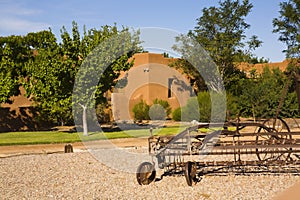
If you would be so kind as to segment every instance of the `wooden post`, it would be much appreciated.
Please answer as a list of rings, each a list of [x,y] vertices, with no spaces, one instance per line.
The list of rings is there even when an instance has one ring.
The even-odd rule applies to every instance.
[[[64,149],[65,153],[73,153],[73,148],[72,144],[66,144]]]

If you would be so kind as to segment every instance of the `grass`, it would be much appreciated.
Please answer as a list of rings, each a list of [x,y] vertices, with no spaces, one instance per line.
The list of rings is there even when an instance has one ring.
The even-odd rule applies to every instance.
[[[16,132],[0,133],[0,146],[9,145],[18,145],[39,144],[43,144],[66,143],[71,143],[85,141],[89,141],[109,139],[126,138],[131,138],[148,137],[150,136],[149,129],[141,129],[137,130],[131,130],[111,132],[95,132],[89,133],[89,136],[83,136],[82,132],[76,133],[69,133],[53,131],[48,131],[26,132]],[[156,129],[153,129],[153,135],[165,136],[166,135],[176,135],[187,127],[171,126],[173,127],[168,127]],[[208,132],[212,130],[203,128],[199,130],[202,132]],[[230,127],[230,129],[234,129],[234,127]],[[213,129],[216,130],[220,130],[217,128]]]
[[[90,136],[83,136],[82,133],[69,133],[52,131],[24,132],[16,132],[0,133],[0,146],[9,145],[17,145],[40,144],[64,143],[71,143],[83,141],[87,141],[109,139],[123,138],[142,137],[148,137],[150,134],[148,129],[141,129],[139,130],[133,130],[113,132],[93,132],[88,135]],[[183,127],[173,126],[175,127],[169,127],[157,129],[153,129],[153,135],[175,135],[185,128]]]
[[[224,130],[224,128],[222,127],[215,127],[211,128],[201,128],[198,130],[204,133],[211,132],[211,131]],[[235,131],[236,129],[236,127],[228,127],[228,130],[231,131]]]
[[[1,133],[0,136],[0,145],[13,145],[34,144],[40,144],[59,143],[67,143],[76,142],[80,141],[80,138],[78,134],[74,133],[74,134],[59,132],[54,132],[45,131],[41,132],[17,132]]]

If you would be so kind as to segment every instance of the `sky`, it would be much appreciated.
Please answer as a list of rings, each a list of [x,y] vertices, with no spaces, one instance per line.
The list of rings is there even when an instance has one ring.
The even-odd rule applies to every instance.
[[[82,0],[0,0],[0,36],[17,35],[24,35],[30,32],[34,32],[51,28],[51,29],[58,39],[60,36],[60,30],[64,25],[69,31],[72,25],[72,21],[76,21],[82,31],[84,24],[88,29],[93,28],[98,28],[104,25],[114,25],[115,22],[119,27],[132,27],[135,29],[149,27],[167,28],[183,34],[187,33],[189,30],[193,30],[196,25],[196,19],[201,16],[203,8],[218,5],[218,0],[153,0],[149,1],[143,0],[90,0],[86,1]],[[279,35],[272,33],[273,28],[272,24],[272,20],[279,16],[279,3],[284,0],[249,0],[253,5],[252,11],[246,18],[246,22],[251,25],[250,29],[245,32],[247,36],[257,35],[259,39],[263,41],[262,47],[256,50],[256,56],[266,58],[273,62],[279,62],[284,60],[285,56],[282,52],[286,46],[278,40]]]

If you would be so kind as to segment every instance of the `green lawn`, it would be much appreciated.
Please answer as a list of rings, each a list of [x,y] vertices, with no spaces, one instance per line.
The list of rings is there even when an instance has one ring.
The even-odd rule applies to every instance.
[[[0,146],[7,145],[15,145],[36,144],[40,144],[63,143],[70,143],[84,141],[99,140],[108,138],[109,139],[121,138],[140,137],[148,137],[150,134],[148,129],[142,129],[138,130],[134,130],[114,132],[94,132],[89,134],[89,136],[83,136],[82,133],[68,133],[52,131],[34,132],[16,132],[0,133]],[[170,127],[158,129],[154,129],[153,132],[154,135],[175,135],[185,128],[183,127],[173,126],[175,127]]]

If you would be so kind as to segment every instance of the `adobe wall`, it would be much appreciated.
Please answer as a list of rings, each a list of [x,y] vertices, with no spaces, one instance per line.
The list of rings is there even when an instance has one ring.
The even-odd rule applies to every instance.
[[[133,114],[132,110],[133,106],[142,100],[146,101],[147,105],[151,105],[155,98],[168,101],[172,109],[173,110],[179,107],[185,106],[191,95],[192,88],[190,87],[189,82],[183,75],[173,68],[172,68],[167,65],[175,59],[165,58],[160,54],[144,53],[142,54],[134,54],[134,66],[127,72],[123,74],[123,78],[126,77],[127,83],[124,88],[116,88],[112,95],[112,108],[114,120],[129,120],[133,119]]]
[[[269,67],[271,69],[279,68],[280,69],[278,70],[285,71],[288,66],[289,62],[289,60],[285,60],[282,62],[264,63],[253,64],[245,63],[241,63],[237,66],[239,70],[246,72],[248,74],[251,70],[255,69],[258,74],[260,74],[264,71],[263,70],[265,67]]]

